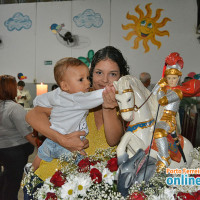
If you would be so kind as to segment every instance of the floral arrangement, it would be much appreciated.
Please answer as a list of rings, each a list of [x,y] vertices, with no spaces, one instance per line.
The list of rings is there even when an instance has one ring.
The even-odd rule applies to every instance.
[[[93,199],[106,200],[126,200],[155,200],[159,199],[172,200],[180,200],[184,199],[193,200],[200,200],[200,187],[195,185],[193,186],[175,186],[171,187],[166,184],[166,180],[167,174],[164,172],[157,174],[156,172],[154,176],[148,183],[142,182],[142,183],[133,185],[129,190],[129,194],[126,198],[121,195],[117,190],[116,180],[116,174],[118,167],[117,163],[116,152],[111,148],[105,150],[98,150],[94,156],[87,157],[83,159],[76,166],[74,163],[77,157],[74,155],[70,158],[67,166],[63,166],[62,170],[56,171],[56,173],[45,181],[42,187],[37,190],[34,194],[34,199],[41,200],[72,200],[77,199],[89,200]],[[200,147],[193,150],[192,157],[195,159],[191,168],[198,168],[200,165]],[[24,181],[30,181],[30,174],[34,172],[30,172],[27,176]],[[194,175],[195,178],[200,177],[199,174]],[[64,158],[61,158],[60,162],[63,162]]]
[[[87,200],[96,199],[117,199],[121,200],[124,199],[121,194],[122,193],[117,192],[115,180],[115,175],[118,168],[116,154],[112,147],[108,149],[104,150],[99,149],[94,156],[90,156],[83,159],[76,165],[74,164],[76,160],[76,154],[72,154],[72,155],[68,160],[68,164],[64,165],[64,157],[60,158],[61,165],[63,163],[62,170],[56,171],[54,175],[50,178],[46,179],[42,187],[37,190],[34,194],[34,199],[41,200],[66,200],[83,199]],[[35,181],[30,179],[31,175],[34,172],[30,172],[24,180],[24,184],[25,186],[27,181]]]

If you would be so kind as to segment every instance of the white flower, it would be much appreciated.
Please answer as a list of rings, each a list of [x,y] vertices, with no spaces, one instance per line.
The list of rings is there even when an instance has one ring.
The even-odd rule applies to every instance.
[[[38,200],[40,200],[45,199],[42,197],[46,196],[46,194],[50,192],[51,193],[56,193],[56,191],[53,186],[53,185],[50,181],[50,177],[49,179],[45,179],[47,180],[45,181],[43,186],[37,191],[37,195],[36,196]]]
[[[103,182],[110,184],[108,185],[112,185],[114,180],[114,176],[112,172],[109,172],[111,171],[107,168],[104,168],[103,172],[102,173],[102,179],[105,181]]]
[[[90,169],[95,168],[101,172],[103,181],[100,184],[94,183],[91,179],[89,170],[87,173],[80,173],[77,169],[78,167],[74,165],[73,159],[70,159],[68,165],[62,168],[63,175],[66,179],[64,184],[60,187],[54,187],[54,184],[50,182],[51,177],[45,180],[43,186],[37,190],[34,194],[34,199],[41,200],[45,200],[48,192],[55,193],[58,200],[76,200],[80,199],[89,200],[97,199],[102,200],[102,199],[113,200],[121,200],[126,198],[122,197],[121,194],[115,191],[114,178],[114,174],[117,172],[111,172],[107,167],[107,160],[113,157],[111,153],[107,152],[105,154],[105,150],[101,150],[103,151],[99,151],[99,155],[90,158],[91,161],[98,161],[93,167],[92,165]],[[170,200],[174,199],[174,195],[181,191],[190,193],[195,192],[199,190],[199,185],[180,185],[169,187],[166,184],[166,173],[160,174],[156,173],[148,183],[143,182],[131,186],[129,190],[129,194],[142,190],[149,200],[155,200],[160,199]],[[194,160],[191,166],[192,169],[199,168],[200,164],[200,148],[194,150],[192,156]],[[31,181],[33,185],[35,181],[31,179],[31,174],[24,179],[24,184]],[[31,187],[27,188],[31,195]],[[104,154],[101,153],[104,152]]]
[[[79,176],[74,177],[74,180],[72,181],[76,182],[76,188],[77,194],[83,196],[83,197],[86,196],[86,191],[88,190],[92,183],[91,179],[88,174],[82,174],[84,173],[77,175]]]
[[[76,187],[76,183],[72,181],[70,181],[66,182],[63,186],[62,184],[61,190],[60,193],[61,191],[61,197],[62,199],[73,200],[77,195]]]
[[[158,200],[159,199],[170,200],[174,199],[174,189],[170,188],[165,188],[164,191],[159,194],[159,196],[151,195],[147,198],[150,200]]]
[[[102,172],[106,165],[105,162],[101,161],[103,162],[98,162],[94,165],[89,167],[91,168],[89,169],[95,168],[99,170],[101,172]]]

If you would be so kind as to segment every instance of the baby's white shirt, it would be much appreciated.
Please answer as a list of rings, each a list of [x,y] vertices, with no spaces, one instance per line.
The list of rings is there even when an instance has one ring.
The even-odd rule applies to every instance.
[[[61,133],[62,134],[68,134],[72,132],[81,130],[86,132],[86,134],[88,133],[88,129],[86,121],[86,119],[89,109],[95,108],[103,103],[103,100],[102,95],[103,89],[85,93],[81,92],[70,94],[61,90],[62,89],[58,88],[54,90],[36,97],[33,102],[34,107],[38,106],[52,108],[51,114],[50,116],[51,128]]]

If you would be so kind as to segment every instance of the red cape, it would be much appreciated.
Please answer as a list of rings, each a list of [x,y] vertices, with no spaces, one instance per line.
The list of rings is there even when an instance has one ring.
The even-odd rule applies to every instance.
[[[183,92],[183,96],[185,97],[189,97],[200,96],[200,80],[195,79],[191,79],[191,80],[184,83],[180,86],[180,85],[172,88],[175,89],[179,89]]]

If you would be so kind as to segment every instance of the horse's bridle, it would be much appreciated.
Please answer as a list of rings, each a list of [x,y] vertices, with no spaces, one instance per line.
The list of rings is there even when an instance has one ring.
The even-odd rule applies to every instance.
[[[132,108],[122,109],[120,111],[121,113],[124,112],[134,111],[137,112],[139,108],[137,107],[139,106],[135,105],[135,98],[134,91],[131,89],[126,89],[121,92],[123,93],[132,92],[133,93],[134,101],[134,106]],[[117,90],[115,93],[115,94],[119,94]]]
[[[126,89],[121,92],[123,93],[132,92],[133,93],[134,101],[134,106],[132,108],[122,109],[120,110],[121,114],[123,112],[135,111],[136,113],[148,100],[152,94],[153,93],[150,94],[148,98],[144,101],[142,105],[138,107],[135,103],[135,98],[134,91],[131,89]],[[115,94],[119,94],[118,90],[117,92],[116,90]]]

